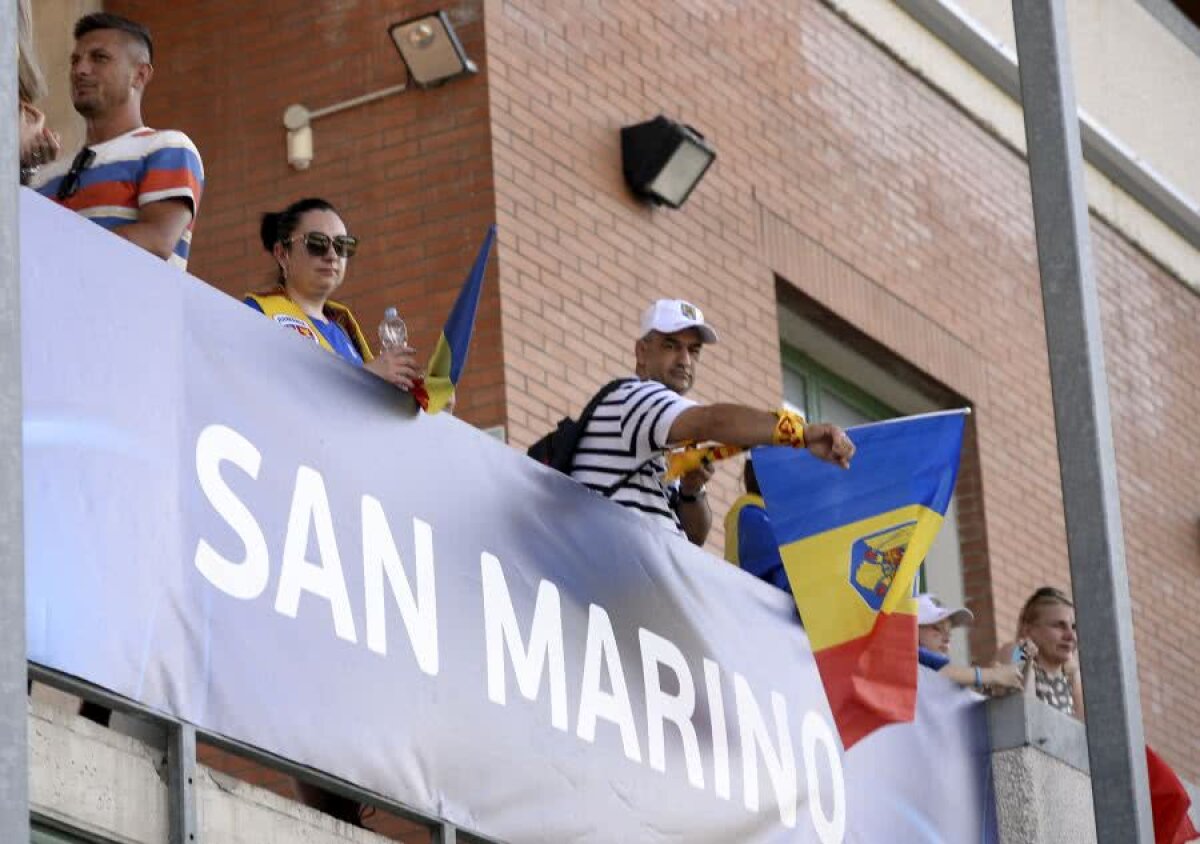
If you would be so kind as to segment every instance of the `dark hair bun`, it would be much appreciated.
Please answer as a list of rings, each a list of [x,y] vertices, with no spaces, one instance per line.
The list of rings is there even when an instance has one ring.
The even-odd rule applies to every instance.
[[[279,241],[279,225],[282,214],[277,212],[267,212],[262,215],[260,227],[260,236],[264,249],[269,252],[273,252],[275,244]]]

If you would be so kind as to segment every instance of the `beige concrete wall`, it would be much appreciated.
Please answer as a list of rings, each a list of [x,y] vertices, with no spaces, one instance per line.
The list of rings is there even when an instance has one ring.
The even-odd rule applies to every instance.
[[[1196,129],[1161,128],[1195,126],[1200,117],[1200,98],[1179,93],[1200,90],[1200,59],[1132,0],[1067,0],[1077,75],[1077,99],[1092,118],[1194,202],[1200,201],[1200,159],[1187,150]],[[1013,148],[1025,151],[1024,123],[1020,106],[891,0],[822,0],[895,54],[901,61]],[[1200,252],[1095,167],[1084,165],[1089,208],[1194,289],[1200,290]],[[1015,56],[1009,3],[992,0],[932,0],[967,16],[1008,54]],[[1125,114],[1134,99],[1140,106]],[[1104,100],[1111,87],[1112,100]]]
[[[1200,157],[1195,154],[1195,140],[1200,134],[1200,58],[1138,3],[1130,0],[1067,0],[1066,4],[1077,97],[1080,106],[1192,200],[1200,200]],[[1010,3],[993,0],[956,0],[959,7],[1014,53],[1016,49]]]
[[[38,52],[49,90],[47,98],[39,105],[46,112],[48,124],[63,136],[64,155],[71,155],[83,144],[84,124],[71,105],[68,82],[69,58],[74,42],[71,32],[75,21],[81,16],[101,9],[101,0],[33,0],[34,24]]]
[[[74,714],[74,708],[61,706],[54,694],[41,693],[31,700],[29,717],[30,805],[34,814],[98,838],[130,844],[161,844],[168,840],[168,801],[163,750],[97,725]],[[369,831],[352,827],[295,802],[199,765],[196,780],[196,799],[200,841],[227,844],[369,844],[389,841]]]

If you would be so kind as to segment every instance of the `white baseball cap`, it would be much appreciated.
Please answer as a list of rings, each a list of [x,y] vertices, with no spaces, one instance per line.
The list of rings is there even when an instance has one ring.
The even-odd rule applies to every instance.
[[[943,606],[940,600],[931,594],[925,593],[917,596],[918,606],[918,622],[920,626],[936,624],[948,618],[950,619],[952,628],[970,625],[974,620],[973,612],[964,608],[951,608]]]
[[[705,321],[702,311],[694,305],[683,300],[673,299],[660,299],[649,306],[642,316],[640,337],[644,337],[652,331],[664,334],[671,334],[691,328],[697,329],[704,343],[718,343],[717,333]]]

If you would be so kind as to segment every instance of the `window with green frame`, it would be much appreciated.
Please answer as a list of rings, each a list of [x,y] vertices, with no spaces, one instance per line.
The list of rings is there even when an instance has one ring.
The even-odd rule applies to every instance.
[[[782,370],[785,405],[800,412],[807,419],[835,424],[844,428],[903,415],[793,347],[783,345],[782,350]],[[925,592],[927,587],[925,566],[918,570],[918,591]]]
[[[807,419],[835,424],[844,427],[896,417],[902,414],[834,373],[803,353],[785,344],[782,348],[782,372],[785,404],[803,414]]]

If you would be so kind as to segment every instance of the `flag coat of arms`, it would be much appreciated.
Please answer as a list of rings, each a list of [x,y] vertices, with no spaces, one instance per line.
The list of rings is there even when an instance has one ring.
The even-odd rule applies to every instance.
[[[847,749],[874,730],[889,723],[912,720],[915,710],[917,678],[917,629],[915,587],[917,572],[940,528],[955,485],[966,411],[954,411],[873,423],[848,430],[857,450],[849,471],[827,464],[800,450],[779,447],[754,449],[755,470],[780,551],[842,741]]]

